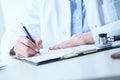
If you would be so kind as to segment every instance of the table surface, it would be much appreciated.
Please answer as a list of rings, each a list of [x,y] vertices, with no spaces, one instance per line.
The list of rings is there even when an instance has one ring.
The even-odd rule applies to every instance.
[[[81,56],[69,59],[56,62],[51,63],[38,66],[35,66],[15,59],[10,59],[6,67],[3,68],[5,69],[0,70],[0,80],[81,80],[85,79],[94,80],[120,80],[120,59],[113,59],[110,57],[112,53],[114,53],[120,51],[120,48],[116,48],[118,49],[114,49],[100,52],[83,56]]]

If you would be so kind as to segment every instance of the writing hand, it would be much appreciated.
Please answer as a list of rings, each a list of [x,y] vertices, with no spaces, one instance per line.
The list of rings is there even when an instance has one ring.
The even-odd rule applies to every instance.
[[[30,40],[24,36],[20,36],[16,41],[14,45],[13,51],[14,51],[16,56],[19,57],[28,57],[33,56],[39,51],[40,47],[41,43],[42,45],[42,40],[40,40],[37,38],[33,38],[35,41],[35,43],[34,43]]]

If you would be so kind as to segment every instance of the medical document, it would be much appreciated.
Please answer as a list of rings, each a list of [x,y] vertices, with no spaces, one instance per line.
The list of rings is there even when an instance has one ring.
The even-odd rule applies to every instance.
[[[94,45],[83,45],[85,46],[80,46],[69,48],[56,50],[42,49],[40,49],[40,51],[41,55],[38,54],[32,57],[26,58],[14,58],[25,62],[27,62],[35,65],[39,65],[51,62],[58,61],[58,60],[62,60],[62,57],[70,54],[70,56],[73,55],[74,57],[74,54],[82,52],[83,54],[83,52],[96,50],[98,48]]]

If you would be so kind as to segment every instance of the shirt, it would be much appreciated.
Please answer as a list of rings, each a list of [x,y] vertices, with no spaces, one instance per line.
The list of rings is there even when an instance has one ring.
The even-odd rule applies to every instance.
[[[70,0],[71,12],[71,35],[79,33],[82,33],[90,31],[87,21],[86,15],[86,11],[85,7],[84,2],[83,0]]]

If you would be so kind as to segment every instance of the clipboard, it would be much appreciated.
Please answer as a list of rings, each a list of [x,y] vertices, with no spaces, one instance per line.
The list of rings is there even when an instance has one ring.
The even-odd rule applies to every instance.
[[[94,45],[82,45],[84,46],[80,46],[69,48],[56,50],[42,49],[40,50],[41,54],[42,55],[37,55],[30,57],[26,58],[22,58],[14,57],[13,58],[21,61],[26,62],[33,65],[37,65],[36,66],[49,63],[63,60],[79,56],[85,55],[96,52],[97,51],[97,47]]]
[[[49,63],[63,60],[72,58],[80,56],[82,56],[98,52],[100,52],[113,49],[118,48],[120,48],[120,45],[113,46],[104,48],[99,48],[94,45],[85,45],[81,46],[69,48],[56,50],[43,49],[39,50],[41,51],[42,55],[37,55],[32,57],[24,58],[19,58],[15,57],[13,58],[24,62],[26,62],[37,66],[40,65]]]

